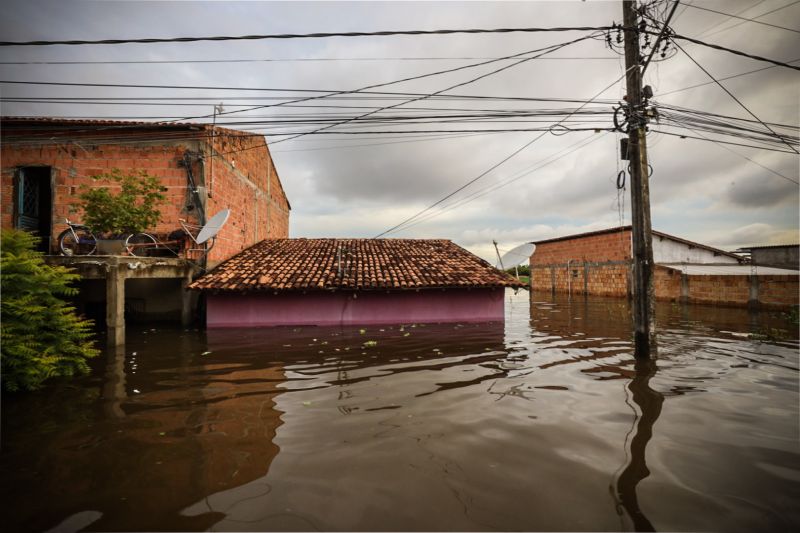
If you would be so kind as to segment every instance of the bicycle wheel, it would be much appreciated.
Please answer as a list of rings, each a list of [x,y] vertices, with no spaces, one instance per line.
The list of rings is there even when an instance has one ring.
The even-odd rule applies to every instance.
[[[148,256],[158,245],[157,240],[151,235],[145,233],[131,234],[126,240],[125,245],[128,253],[133,256],[144,257]]]
[[[96,241],[94,236],[88,229],[80,228],[71,229],[67,228],[58,237],[59,249],[62,255],[67,256],[90,255],[96,251]]]

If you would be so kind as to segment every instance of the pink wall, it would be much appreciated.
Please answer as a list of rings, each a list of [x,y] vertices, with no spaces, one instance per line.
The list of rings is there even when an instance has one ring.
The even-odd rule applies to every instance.
[[[227,327],[298,325],[343,325],[502,321],[504,317],[504,288],[491,289],[471,289],[431,290],[416,292],[358,292],[356,298],[349,292],[290,293],[274,295],[264,294],[209,294],[207,298],[207,324],[208,328]]]

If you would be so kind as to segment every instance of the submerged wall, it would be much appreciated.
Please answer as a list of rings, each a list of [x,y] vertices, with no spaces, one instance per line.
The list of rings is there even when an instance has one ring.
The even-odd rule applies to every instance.
[[[335,292],[268,294],[208,294],[207,299],[207,324],[208,328],[253,326],[340,325],[502,321],[504,317],[504,288],[487,289],[462,289],[383,292]]]
[[[653,277],[655,295],[657,299],[681,302],[744,307],[749,306],[784,309],[800,304],[800,278],[797,274],[775,275],[688,275],[677,269],[656,265]],[[595,295],[625,297],[631,297],[630,272],[630,263],[625,261],[615,262],[611,261],[604,263],[575,263],[531,266],[531,286],[533,291],[546,291],[576,295]]]

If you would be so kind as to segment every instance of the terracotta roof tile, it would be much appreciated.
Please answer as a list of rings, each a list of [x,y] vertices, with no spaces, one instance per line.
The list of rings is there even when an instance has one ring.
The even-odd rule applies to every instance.
[[[385,290],[390,289],[409,290],[433,288],[476,287],[521,287],[525,285],[448,240],[393,239],[267,239],[245,250],[221,264],[191,284],[189,288],[201,290],[236,291],[245,290],[266,291],[317,290]]]

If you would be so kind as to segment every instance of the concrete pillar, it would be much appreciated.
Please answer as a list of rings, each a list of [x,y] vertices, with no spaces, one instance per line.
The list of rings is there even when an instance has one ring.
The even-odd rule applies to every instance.
[[[689,297],[689,278],[687,274],[682,272],[680,282],[680,302],[686,304],[684,303],[688,303]]]
[[[120,404],[127,400],[126,387],[125,360],[125,348],[123,344],[118,346],[110,347],[107,352],[107,360],[105,378],[105,382],[103,386],[103,390],[104,410],[108,418],[115,419],[124,418],[126,415]]]
[[[759,280],[757,275],[753,275],[751,274],[749,278],[749,295],[748,306],[752,309],[758,308],[759,304]]]
[[[584,262],[584,289],[583,291],[584,295],[588,295],[588,291],[589,269],[589,264],[586,262]]]
[[[181,296],[182,300],[181,317],[181,323],[184,328],[190,325],[192,321],[192,295],[187,286],[192,282],[192,271],[188,270],[186,275],[181,282]]]
[[[120,264],[109,264],[106,280],[106,310],[107,338],[109,346],[120,346],[125,344],[125,290],[126,268],[120,268]]]

